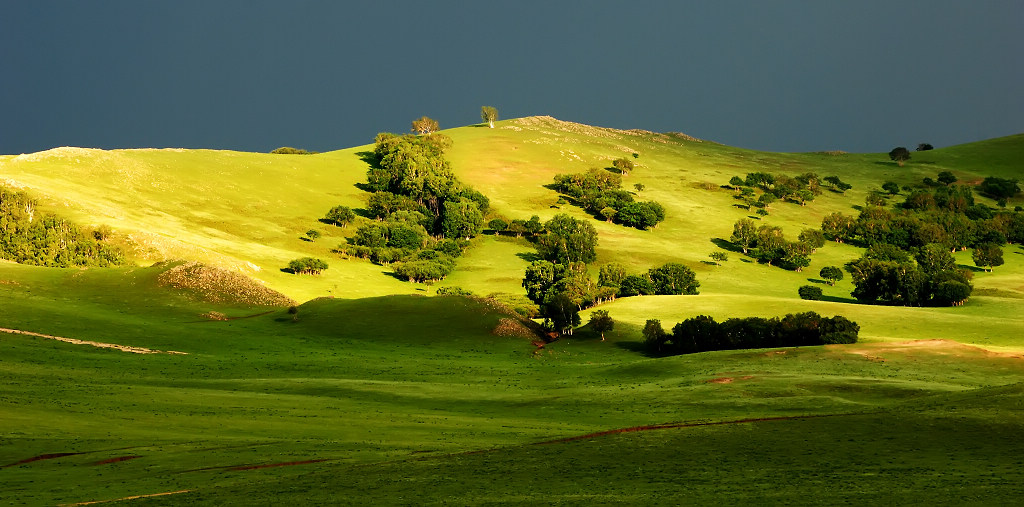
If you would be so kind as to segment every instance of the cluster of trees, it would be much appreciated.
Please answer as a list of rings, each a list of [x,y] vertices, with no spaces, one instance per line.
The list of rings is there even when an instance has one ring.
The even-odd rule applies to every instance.
[[[636,201],[632,193],[621,188],[621,179],[633,165],[628,159],[622,159],[615,161],[622,175],[616,174],[605,170],[591,169],[587,173],[564,174],[556,175],[554,179],[554,189],[571,198],[582,207],[593,214],[603,217],[607,222],[613,222],[640,229],[652,228],[665,219],[665,211],[662,205],[653,201]]]
[[[643,295],[697,295],[700,284],[694,272],[687,266],[677,263],[668,263],[662,266],[649,269],[647,273],[639,274],[628,274],[624,266],[616,262],[612,262],[601,267],[599,271],[598,287],[614,289],[614,297],[625,297]]]
[[[793,177],[782,174],[777,175],[765,172],[753,172],[747,174],[745,178],[735,176],[729,180],[729,185],[738,193],[737,198],[743,201],[747,209],[751,207],[759,208],[759,212],[763,215],[767,214],[771,204],[777,201],[787,201],[802,205],[814,200],[816,196],[821,194],[823,188],[841,193],[853,187],[844,182],[837,176],[829,176],[821,179],[816,173],[810,172]],[[757,190],[762,192],[758,197]]]
[[[890,244],[878,243],[870,246],[862,257],[845,265],[855,287],[852,295],[859,301],[865,303],[879,303],[909,306],[955,306],[963,304],[972,293],[971,273],[958,268],[949,248],[944,244],[931,243],[917,249],[912,253]]]
[[[876,202],[863,207],[856,218],[836,212],[823,217],[821,229],[828,238],[865,247],[878,243],[891,244],[907,250],[933,243],[945,244],[952,250],[966,248],[988,243],[1002,245],[1008,242],[1024,242],[1024,214],[1019,212],[997,211],[982,204],[975,204],[970,188],[959,185],[943,185],[930,192],[926,190],[915,190],[908,195],[903,203],[891,208],[882,206]]]
[[[288,270],[295,274],[319,274],[329,267],[327,263],[321,259],[309,257],[304,257],[290,261],[288,265]]]
[[[977,186],[979,193],[997,200],[1001,206],[1005,206],[1006,200],[1020,194],[1021,190],[1016,179],[1006,179],[994,177],[987,177]]]
[[[107,242],[110,235],[110,227],[102,226],[95,230],[85,230],[73,223],[55,215],[37,212],[36,201],[23,192],[13,192],[0,187],[0,258],[24,264],[54,267],[85,267],[94,266],[103,267],[125,264],[125,257],[121,249]]]
[[[694,272],[686,266],[678,263],[668,263],[642,274],[628,274],[624,266],[617,263],[610,263],[602,267],[597,281],[593,280],[588,273],[586,264],[582,262],[563,263],[542,260],[531,263],[522,282],[529,299],[540,306],[542,315],[550,327],[570,332],[572,327],[580,323],[578,312],[582,310],[615,298],[642,295],[668,295],[697,294],[699,285]]]
[[[443,153],[452,143],[445,135],[435,133],[437,126],[433,120],[425,117],[413,122],[413,128],[423,135],[401,135],[382,133],[377,136],[374,151],[374,162],[367,175],[369,189],[373,192],[367,203],[368,216],[377,220],[360,225],[350,243],[338,249],[345,253],[384,264],[392,264],[396,274],[412,281],[438,280],[450,273],[468,240],[481,232],[489,205],[487,197],[456,179]],[[354,216],[347,208],[337,207],[328,212],[326,219],[340,225],[348,223]]]
[[[754,221],[748,218],[744,218],[736,221],[730,240],[735,246],[740,248],[743,252],[769,265],[777,265],[786,269],[800,271],[810,263],[810,255],[824,244],[825,236],[821,231],[813,229],[805,229],[799,235],[797,241],[793,242],[786,239],[781,228],[765,224],[758,227]]]
[[[646,347],[652,354],[667,355],[683,354],[717,350],[726,350],[856,343],[860,326],[842,316],[824,317],[814,312],[805,313],[789,314],[782,318],[732,318],[720,323],[708,316],[702,315],[684,320],[673,327],[671,334],[665,332],[659,320],[653,319],[647,321],[643,333]]]
[[[544,231],[544,226],[540,221],[539,216],[535,215],[528,220],[518,219],[507,220],[503,218],[494,218],[488,223],[488,227],[497,235],[509,234],[519,238],[524,236],[531,238],[536,236]]]

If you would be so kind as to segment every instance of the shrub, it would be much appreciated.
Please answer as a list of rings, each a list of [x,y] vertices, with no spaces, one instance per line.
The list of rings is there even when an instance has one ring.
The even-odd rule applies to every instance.
[[[820,300],[823,292],[821,288],[815,286],[809,285],[805,285],[798,288],[798,293],[801,299],[808,300]]]
[[[441,287],[436,290],[436,295],[471,296],[475,294],[471,291],[467,290],[457,286],[447,286],[445,287]]]
[[[299,155],[316,154],[315,152],[308,151],[304,149],[299,149],[291,147],[281,147],[271,151],[270,154],[295,154]]]

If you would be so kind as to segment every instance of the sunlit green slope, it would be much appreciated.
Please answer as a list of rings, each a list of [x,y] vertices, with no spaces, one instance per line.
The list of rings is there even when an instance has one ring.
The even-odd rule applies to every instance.
[[[811,304],[798,300],[795,290],[826,265],[840,265],[861,255],[858,248],[832,243],[819,250],[802,273],[752,263],[735,254],[721,267],[708,263],[708,254],[719,249],[713,240],[729,238],[733,222],[751,213],[734,206],[733,191],[720,187],[732,177],[759,170],[794,175],[811,171],[823,176],[837,175],[854,187],[844,194],[826,192],[806,206],[777,202],[762,222],[780,226],[791,239],[804,228],[817,228],[823,216],[836,211],[853,214],[869,192],[888,180],[910,186],[947,169],[964,182],[978,182],[987,175],[1024,178],[1024,134],[916,153],[904,167],[899,167],[884,154],[850,154],[835,152],[795,154],[756,152],[693,139],[683,135],[597,128],[542,116],[499,121],[494,129],[472,125],[443,131],[455,141],[448,155],[459,178],[491,197],[493,213],[508,218],[550,217],[561,212],[588,219],[600,231],[597,266],[612,261],[623,262],[638,272],[669,261],[685,263],[698,272],[703,301],[716,301],[714,314],[724,316],[813,307],[837,313],[876,311],[846,306],[852,286],[848,279],[824,290],[828,302]],[[332,205],[363,206],[368,195],[356,186],[365,180],[367,145],[318,155],[279,155],[200,150],[92,150],[60,148],[40,153],[0,158],[0,178],[6,186],[21,187],[44,200],[45,208],[63,213],[85,224],[109,224],[123,237],[141,263],[167,259],[191,259],[239,270],[300,301],[322,296],[353,298],[390,294],[431,294],[434,288],[401,281],[389,275],[390,269],[364,260],[345,260],[330,251],[356,228],[341,229],[318,221]],[[574,206],[558,203],[557,193],[545,187],[555,174],[607,167],[614,158],[631,157],[638,167],[623,181],[628,190],[637,182],[645,185],[636,197],[663,203],[668,218],[654,230],[643,231],[595,220]],[[496,292],[521,294],[520,281],[532,248],[522,241],[483,235],[459,262],[458,270],[439,285],[457,285],[485,295]],[[963,315],[998,317],[1024,313],[1024,258],[1013,244],[1007,247],[1006,264],[991,273],[976,273],[976,293],[968,308],[922,311],[929,315],[950,311]],[[633,325],[642,325],[645,311],[665,316],[684,310],[667,299],[655,302],[621,301],[608,308],[621,307]],[[332,266],[320,276],[296,276],[280,271],[290,259],[309,255],[326,259]],[[312,243],[301,238],[308,229],[318,229],[325,235]],[[893,315],[911,314],[895,308],[878,322],[894,322]],[[901,336],[896,329],[868,333],[877,336]],[[957,255],[960,264],[971,265],[968,252]],[[1024,204],[1019,198],[1009,206]]]

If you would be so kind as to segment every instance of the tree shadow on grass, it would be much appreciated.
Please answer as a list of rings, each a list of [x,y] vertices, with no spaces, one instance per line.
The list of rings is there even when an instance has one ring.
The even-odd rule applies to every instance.
[[[843,297],[823,295],[819,300],[824,301],[837,303],[856,304],[860,304],[856,299],[849,297]]]
[[[372,193],[374,192],[374,190],[368,183],[358,182],[353,185],[358,189],[365,192]]]
[[[986,272],[986,269],[980,267],[967,265],[965,264],[958,264],[957,266],[962,269],[977,273],[978,272]]]
[[[650,358],[661,357],[660,355],[651,354],[642,341],[617,341],[613,344],[619,348],[627,351],[640,354]]]
[[[515,254],[518,257],[528,262],[533,262],[543,260],[539,253],[533,252],[520,252]]]
[[[381,271],[381,274],[395,279],[404,282],[409,282],[408,277],[403,277],[399,275],[392,270],[388,270],[390,271]]]
[[[722,238],[711,238],[710,241],[717,247],[730,252],[738,253],[742,252],[742,249],[733,243],[729,241]]]
[[[816,278],[807,278],[807,281],[817,284],[824,284],[831,285],[830,283],[825,280],[820,279]]]
[[[357,156],[364,162],[371,166],[373,168],[380,168],[380,166],[374,151],[362,151],[355,154]]]

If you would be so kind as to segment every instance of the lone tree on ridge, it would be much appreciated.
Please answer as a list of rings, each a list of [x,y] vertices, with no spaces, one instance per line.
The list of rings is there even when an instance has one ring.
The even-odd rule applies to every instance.
[[[412,130],[421,135],[428,135],[440,129],[437,121],[425,116],[424,116],[412,122]]]
[[[897,164],[901,167],[903,166],[905,161],[911,159],[910,152],[904,147],[897,147],[889,152],[890,159],[897,162]]]
[[[488,123],[490,128],[494,128],[494,123],[498,118],[498,113],[497,109],[491,106],[481,106],[481,116],[482,120]]]

